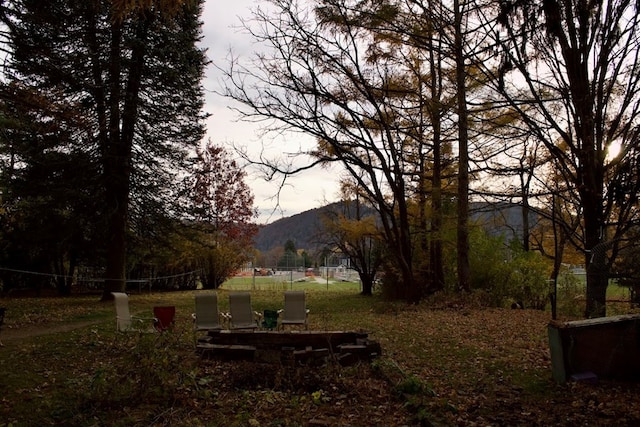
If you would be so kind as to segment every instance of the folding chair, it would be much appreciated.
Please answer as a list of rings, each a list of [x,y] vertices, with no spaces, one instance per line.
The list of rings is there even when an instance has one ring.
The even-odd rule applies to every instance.
[[[281,317],[279,321],[278,329],[283,330],[286,325],[302,325],[306,329],[308,329],[308,317],[309,311],[306,307],[306,297],[304,291],[284,291],[284,309],[280,310]]]
[[[261,314],[252,310],[251,301],[251,297],[249,292],[231,292],[229,295],[230,319],[230,329],[254,329],[258,328]]]
[[[223,324],[227,322],[229,315],[226,313],[220,312],[218,306],[218,298],[217,293],[213,292],[214,293],[198,294],[195,295],[195,311],[192,315],[193,320],[194,338],[195,343],[197,333],[202,331],[219,330],[224,328]]]
[[[147,321],[151,326],[154,319],[152,318],[143,318],[131,315],[129,309],[129,302],[127,293],[116,292],[112,292],[116,311],[116,327],[118,332],[137,331],[152,331],[152,329],[143,327]]]
[[[218,304],[218,298],[217,293],[213,292],[214,293],[200,294],[195,295],[195,311],[192,315],[194,323],[194,330],[199,331],[218,330],[223,329],[223,323],[228,319],[228,314],[219,311]]]

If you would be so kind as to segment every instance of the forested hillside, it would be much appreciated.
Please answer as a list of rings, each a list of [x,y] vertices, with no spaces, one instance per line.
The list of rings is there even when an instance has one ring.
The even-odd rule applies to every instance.
[[[255,248],[264,252],[278,246],[283,246],[287,240],[292,240],[295,244],[296,248],[309,250],[322,245],[317,241],[317,237],[321,231],[322,227],[321,219],[322,213],[330,210],[338,204],[331,204],[326,206],[309,210],[292,216],[280,219],[274,222],[261,227],[255,239]]]
[[[287,240],[293,240],[296,248],[310,251],[323,245],[321,237],[322,233],[322,214],[339,208],[339,202],[303,212],[289,217],[283,218],[261,227],[259,232],[255,239],[255,249],[265,252],[275,247],[283,246]],[[483,226],[492,235],[503,235],[508,239],[522,235],[522,215],[520,206],[513,204],[502,204],[492,205],[488,203],[473,203],[471,209],[473,222]],[[534,226],[536,219],[535,214],[530,213],[529,225]]]

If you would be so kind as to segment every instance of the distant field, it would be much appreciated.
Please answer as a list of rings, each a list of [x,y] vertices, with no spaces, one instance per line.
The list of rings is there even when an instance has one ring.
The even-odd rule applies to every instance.
[[[320,291],[324,290],[335,291],[341,291],[358,292],[362,289],[359,283],[329,279],[329,281],[320,277],[305,277],[304,273],[296,272],[292,273],[278,274],[270,276],[240,276],[232,277],[221,285],[221,289],[234,290],[315,290]]]
[[[318,276],[312,277],[305,277],[304,273],[300,272],[282,272],[277,274],[269,276],[236,276],[229,279],[221,286],[222,289],[231,290],[266,290],[271,291],[292,290],[309,290],[320,291],[324,290],[337,291],[359,292],[362,286],[356,281],[344,281],[331,278],[328,282],[323,278]],[[628,301],[630,298],[630,292],[628,287],[619,286],[616,281],[611,280],[607,290],[607,299],[613,301]],[[586,280],[582,275],[577,275],[578,279],[580,280],[577,291],[582,294],[586,293]]]

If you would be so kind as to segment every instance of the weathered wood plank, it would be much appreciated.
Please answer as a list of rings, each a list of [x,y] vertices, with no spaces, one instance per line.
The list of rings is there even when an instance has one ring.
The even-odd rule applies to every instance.
[[[197,348],[202,354],[203,356],[212,357],[217,357],[230,360],[254,360],[256,351],[257,350],[255,346],[241,345],[225,345],[205,343],[198,343]]]
[[[345,331],[233,331],[223,330],[221,331],[209,331],[206,338],[208,343],[235,345],[252,345],[264,348],[279,348],[287,346],[297,347],[305,347],[305,346],[334,348],[341,344],[354,343],[359,339],[366,339],[369,334],[365,332]]]
[[[224,331],[210,331],[206,336],[199,339],[197,345],[198,350],[211,357],[235,360],[250,360],[269,363],[281,363],[286,365],[301,364],[319,364],[326,363],[330,358],[337,356],[337,360],[342,364],[351,364],[361,360],[368,361],[382,353],[379,343],[369,340],[367,332],[342,331]]]

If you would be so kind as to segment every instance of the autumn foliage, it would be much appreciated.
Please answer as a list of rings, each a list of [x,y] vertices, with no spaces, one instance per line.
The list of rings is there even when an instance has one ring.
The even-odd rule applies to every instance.
[[[257,233],[257,225],[252,222],[257,215],[253,205],[253,195],[245,181],[246,173],[223,147],[209,143],[205,148],[197,151],[197,161],[194,174],[193,189],[193,204],[194,220],[199,234],[200,250],[197,256],[202,271],[201,280],[204,288],[217,288],[252,255],[253,236]]]

